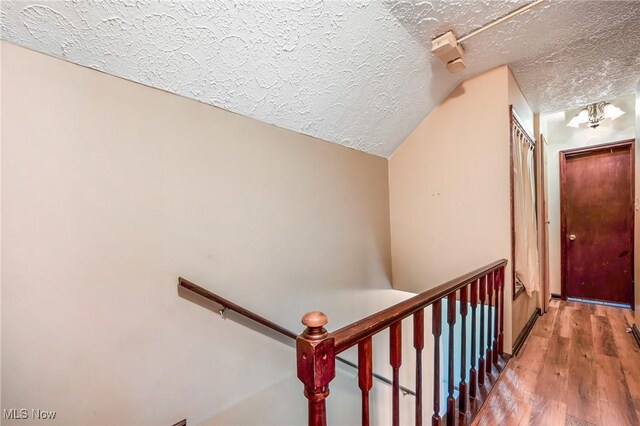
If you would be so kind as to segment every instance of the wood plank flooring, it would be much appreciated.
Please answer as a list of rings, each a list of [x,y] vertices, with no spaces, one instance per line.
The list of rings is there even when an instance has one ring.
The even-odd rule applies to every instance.
[[[633,311],[605,306],[553,300],[547,314],[539,318],[518,357],[512,358],[472,424],[480,426],[491,425],[515,425],[548,426],[565,425],[640,426],[640,351],[631,334],[625,331],[633,322]]]

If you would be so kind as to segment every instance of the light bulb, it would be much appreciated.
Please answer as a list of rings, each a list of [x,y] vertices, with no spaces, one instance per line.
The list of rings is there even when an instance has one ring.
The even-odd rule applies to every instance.
[[[575,128],[579,128],[579,120],[577,115],[576,114],[567,124],[567,126]]]
[[[611,104],[606,104],[604,108],[604,118],[607,118],[613,120],[617,119],[619,117],[625,113],[624,111],[623,111],[619,108]]]
[[[577,128],[582,124],[586,123],[589,121],[588,116],[588,110],[585,108],[580,111],[578,115],[574,116],[569,122],[566,126]]]
[[[589,113],[587,109],[588,108],[585,108],[581,110],[577,117],[578,119],[578,123],[581,124],[587,123],[589,120]]]

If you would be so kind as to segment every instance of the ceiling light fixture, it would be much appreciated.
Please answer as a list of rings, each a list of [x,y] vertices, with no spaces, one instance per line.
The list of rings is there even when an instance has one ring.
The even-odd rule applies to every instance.
[[[598,127],[603,121],[608,119],[612,121],[626,113],[619,108],[609,103],[602,101],[604,102],[599,102],[588,105],[584,108],[574,117],[567,124],[567,126],[576,128],[583,127],[590,127],[594,129]]]

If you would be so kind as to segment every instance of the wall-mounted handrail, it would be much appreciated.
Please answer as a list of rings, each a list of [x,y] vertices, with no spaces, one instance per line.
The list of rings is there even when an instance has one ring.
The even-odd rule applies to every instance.
[[[335,361],[339,353],[354,346],[358,346],[358,382],[362,395],[362,425],[368,425],[370,421],[369,408],[369,394],[371,389],[372,337],[383,330],[389,329],[389,359],[393,371],[392,392],[392,422],[394,426],[400,424],[399,384],[399,372],[402,362],[402,320],[413,315],[413,343],[416,359],[416,389],[415,424],[422,424],[422,351],[424,347],[424,308],[432,306],[432,334],[434,338],[433,393],[433,404],[432,425],[439,426],[445,419],[447,425],[464,424],[469,420],[469,408],[473,399],[477,400],[479,388],[485,387],[485,377],[490,384],[494,371],[499,374],[500,356],[503,352],[504,300],[504,274],[507,260],[502,259],[477,269],[351,324],[331,333],[324,328],[328,321],[326,315],[317,311],[304,314],[302,321],[306,328],[296,341],[298,377],[305,386],[304,394],[308,401],[308,426],[327,426],[326,399],[329,395],[329,384],[335,376]],[[440,344],[443,328],[447,331],[448,341],[446,416],[442,417],[440,410]],[[460,330],[461,355],[459,359],[460,373],[457,399],[455,393],[457,379],[454,375],[455,355],[455,327],[458,309],[462,319]],[[469,310],[471,311],[471,343],[469,352],[471,364],[467,375],[467,339],[466,321]],[[446,298],[445,327],[443,327],[442,302]],[[478,327],[476,311],[480,309],[480,323]],[[476,347],[476,333],[481,343]],[[485,322],[485,305],[487,313]]]
[[[184,278],[179,277],[178,282],[179,289],[183,289],[197,295],[222,307],[221,315],[227,310],[232,311],[269,329],[279,334],[288,338],[293,342],[298,338],[297,334],[251,311]],[[336,360],[348,366],[357,370],[358,365],[342,357],[336,357]],[[375,373],[371,375],[378,380],[389,385],[393,385],[392,381],[385,377]],[[415,396],[415,392],[401,385],[400,390],[406,395],[410,395]]]
[[[179,280],[179,287],[203,297],[222,306],[224,309],[233,311],[266,327],[294,340],[297,338],[297,334],[279,325],[232,302],[190,281],[180,277]]]

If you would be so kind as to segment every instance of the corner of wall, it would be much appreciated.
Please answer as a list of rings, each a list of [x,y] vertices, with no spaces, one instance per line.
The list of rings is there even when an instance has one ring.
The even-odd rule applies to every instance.
[[[407,291],[420,292],[474,269],[503,258],[510,261],[509,130],[508,120],[509,78],[508,66],[501,65],[460,83],[419,125],[389,158],[390,206],[393,276],[394,288]],[[505,297],[505,316],[509,318],[511,313],[510,277],[507,273]],[[510,348],[512,343],[511,320],[505,320],[505,347]],[[490,205],[491,209],[481,208]]]
[[[508,103],[513,106],[514,111],[525,127],[533,136],[534,133],[534,115],[529,103],[525,97],[518,83],[510,69],[507,66],[508,74]]]

